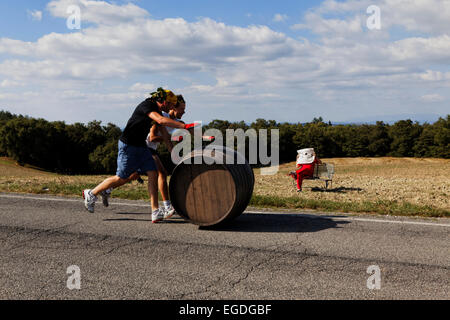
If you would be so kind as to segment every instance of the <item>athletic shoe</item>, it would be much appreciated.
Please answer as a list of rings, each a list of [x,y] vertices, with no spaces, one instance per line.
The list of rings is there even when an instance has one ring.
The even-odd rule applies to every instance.
[[[95,202],[97,201],[97,197],[96,196],[92,194],[91,189],[87,189],[83,190],[83,195],[85,207],[90,213],[94,213]]]
[[[156,209],[152,214],[152,223],[156,223],[161,221],[163,220],[165,215],[165,211],[161,209]]]
[[[102,202],[105,207],[108,207],[109,205],[109,198],[112,192],[112,188],[109,188],[109,189],[102,191],[100,194],[102,198]]]
[[[302,189],[297,189],[297,192],[302,192]]]
[[[175,210],[172,205],[167,206],[169,207],[164,208],[164,219],[168,219],[172,217],[175,212]]]
[[[288,175],[292,177],[292,178],[296,180],[297,179],[297,175],[295,171],[293,171],[288,174]]]

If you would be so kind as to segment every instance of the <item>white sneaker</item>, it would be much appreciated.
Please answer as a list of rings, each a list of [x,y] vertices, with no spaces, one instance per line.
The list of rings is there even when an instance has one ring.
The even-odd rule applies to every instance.
[[[156,209],[152,214],[152,223],[156,223],[161,221],[163,220],[165,215],[165,211],[161,209]]]
[[[94,213],[95,202],[97,201],[97,197],[91,193],[91,189],[85,189],[82,194],[83,194],[85,208],[91,213]]]
[[[102,202],[105,207],[108,207],[109,205],[109,198],[112,192],[112,188],[109,188],[109,189],[102,191],[100,194],[102,198]]]
[[[175,210],[172,205],[170,205],[164,209],[164,219],[168,219],[172,217],[175,212]]]

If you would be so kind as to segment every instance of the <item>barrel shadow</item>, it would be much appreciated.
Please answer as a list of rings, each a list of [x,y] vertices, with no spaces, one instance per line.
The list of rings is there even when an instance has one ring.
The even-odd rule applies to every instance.
[[[213,227],[199,227],[203,230],[229,231],[234,232],[265,232],[286,233],[297,232],[302,233],[311,232],[315,232],[332,228],[340,228],[339,225],[350,223],[347,221],[335,221],[330,217],[316,217],[288,214],[268,214],[246,213],[225,225],[221,225]]]

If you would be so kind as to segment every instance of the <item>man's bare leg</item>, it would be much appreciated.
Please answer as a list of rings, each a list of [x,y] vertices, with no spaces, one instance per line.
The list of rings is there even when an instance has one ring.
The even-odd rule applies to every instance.
[[[103,191],[104,191],[110,188],[116,188],[122,185],[123,185],[129,181],[129,179],[123,179],[118,176],[114,176],[106,179],[96,187],[95,188],[91,190],[91,193],[96,196]]]
[[[83,190],[82,194],[84,199],[84,203],[85,207],[89,212],[94,213],[95,202],[97,201],[97,195],[106,190],[111,188],[115,188],[120,186],[124,184],[129,180],[123,179],[118,176],[114,176],[106,179],[92,190],[88,189]],[[107,202],[104,198],[104,206],[108,206]]]

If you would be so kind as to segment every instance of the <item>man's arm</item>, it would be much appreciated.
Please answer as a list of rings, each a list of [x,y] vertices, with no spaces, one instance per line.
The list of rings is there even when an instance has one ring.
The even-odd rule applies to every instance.
[[[184,124],[161,115],[157,112],[153,111],[154,112],[149,113],[149,117],[160,125],[162,126],[166,126],[176,128],[184,129],[185,127],[185,125]]]

